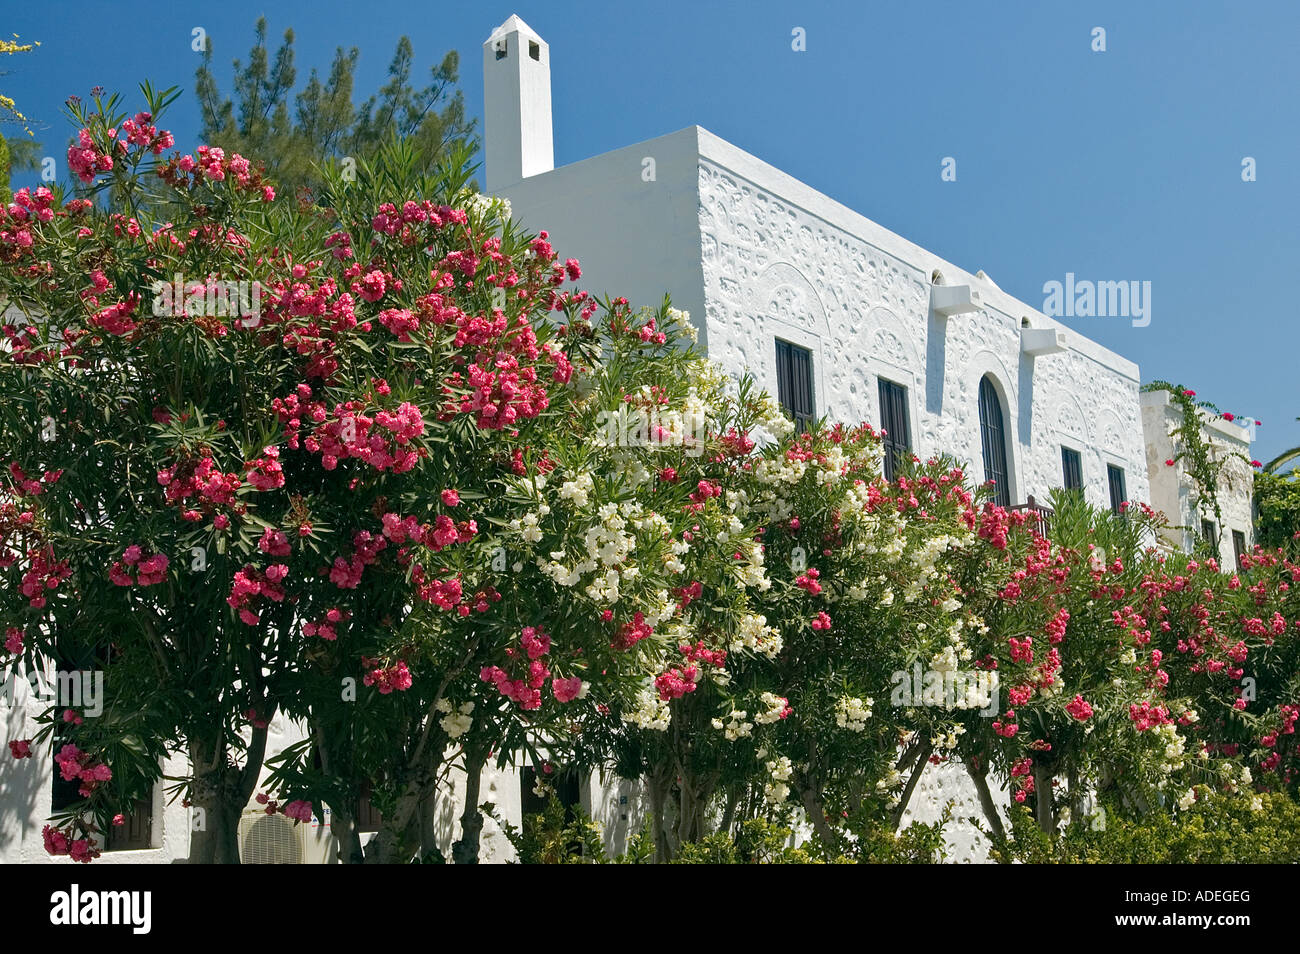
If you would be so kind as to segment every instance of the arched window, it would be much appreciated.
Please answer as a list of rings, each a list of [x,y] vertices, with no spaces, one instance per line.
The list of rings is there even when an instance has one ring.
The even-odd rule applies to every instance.
[[[994,499],[997,504],[1006,507],[1011,505],[1006,444],[1005,418],[1001,401],[990,377],[986,376],[981,379],[979,390],[979,414],[985,479],[994,481]]]

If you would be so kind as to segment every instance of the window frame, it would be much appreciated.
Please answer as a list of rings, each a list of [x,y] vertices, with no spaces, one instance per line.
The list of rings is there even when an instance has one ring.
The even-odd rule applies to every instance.
[[[1003,507],[1012,506],[1011,467],[1011,455],[1007,444],[1008,436],[1007,428],[1009,416],[998,389],[991,374],[986,374],[981,377],[978,390],[978,409],[981,447],[985,482],[994,480],[994,502]],[[996,415],[996,421],[990,419],[994,411]]]
[[[807,431],[817,419],[816,404],[816,367],[812,349],[778,336],[775,340],[777,391],[778,402],[794,421],[798,432]],[[807,410],[800,410],[795,397],[804,397]]]
[[[883,470],[886,481],[894,480],[897,464],[901,457],[912,453],[909,407],[909,395],[907,386],[881,376],[877,376],[881,428],[885,433],[883,440]],[[891,424],[899,425],[891,428]]]
[[[1125,512],[1120,505],[1128,501],[1125,468],[1117,464],[1108,462],[1106,465],[1107,469],[1107,481],[1111,510],[1113,514],[1121,515]],[[1116,492],[1118,484],[1118,496]]]
[[[1066,490],[1076,490],[1083,494],[1085,488],[1083,474],[1083,463],[1082,454],[1079,450],[1065,445],[1061,445],[1062,469],[1062,487]],[[1075,485],[1071,486],[1071,478],[1072,472],[1077,482]]]

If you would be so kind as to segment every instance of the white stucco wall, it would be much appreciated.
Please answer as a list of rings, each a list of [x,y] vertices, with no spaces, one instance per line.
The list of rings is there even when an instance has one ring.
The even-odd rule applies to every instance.
[[[1142,394],[1142,416],[1151,489],[1151,505],[1165,514],[1172,526],[1164,535],[1168,543],[1190,553],[1200,532],[1202,518],[1220,522],[1206,502],[1196,511],[1193,505],[1195,494],[1192,481],[1181,459],[1172,468],[1164,462],[1174,458],[1182,449],[1174,435],[1181,425],[1181,413],[1164,390]],[[1222,568],[1229,571],[1236,566],[1232,534],[1236,530],[1243,534],[1247,553],[1254,545],[1253,483],[1255,473],[1248,462],[1251,457],[1251,432],[1248,427],[1208,416],[1202,411],[1202,438],[1209,446],[1212,459],[1225,461],[1219,480],[1218,494],[1222,520],[1218,527],[1219,561]]]
[[[878,376],[907,386],[914,448],[921,457],[945,451],[972,463],[971,476],[983,479],[978,411],[979,379],[991,373],[1002,397],[1010,439],[1011,498],[1018,504],[1031,494],[1041,500],[1062,482],[1061,444],[1081,451],[1086,495],[1094,504],[1109,505],[1106,464],[1124,467],[1129,499],[1146,500],[1148,491],[1136,365],[1077,334],[983,280],[900,237],[706,131],[700,129],[700,222],[710,354],[736,373],[748,369],[775,394],[775,338],[779,336],[813,350],[818,413],[846,422],[880,424]],[[943,318],[930,312],[930,277],[937,269],[947,285],[968,284],[979,291],[982,311]],[[1026,318],[1030,327],[1065,331],[1068,351],[1034,358],[1022,353],[1020,334]]]

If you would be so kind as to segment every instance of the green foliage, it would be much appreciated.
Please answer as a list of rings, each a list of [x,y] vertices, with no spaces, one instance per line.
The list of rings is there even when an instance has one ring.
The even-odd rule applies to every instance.
[[[1049,863],[1180,864],[1292,864],[1300,862],[1300,803],[1285,793],[1260,794],[1254,808],[1251,795],[1201,797],[1193,807],[1173,813],[1160,809],[1138,818],[1125,814],[1117,804],[1107,804],[1103,824],[1089,818],[1072,823],[1055,839],[1040,830],[1025,807],[1012,810],[1010,840],[991,851],[996,861],[1035,864]]]
[[[518,855],[518,864],[598,864],[607,862],[599,827],[580,806],[568,810],[553,793],[542,812],[524,814],[521,828],[503,820],[492,803],[484,803],[480,810],[498,824]],[[633,846],[639,852],[644,851],[642,842]]]
[[[1254,485],[1255,502],[1257,510],[1257,543],[1269,549],[1289,546],[1300,532],[1300,469],[1283,474],[1266,471],[1256,474]]]
[[[1213,454],[1202,432],[1206,419],[1222,417],[1222,412],[1211,402],[1196,399],[1195,392],[1180,385],[1174,385],[1164,381],[1154,381],[1142,387],[1143,392],[1166,391],[1171,402],[1181,413],[1180,421],[1173,434],[1175,445],[1173,460],[1182,464],[1194,487],[1192,512],[1213,512],[1216,524],[1222,526],[1222,513],[1219,498],[1219,481],[1226,464],[1235,457],[1250,463],[1244,455],[1235,453],[1220,456]]]
[[[303,90],[293,96],[297,75],[292,28],[285,31],[282,43],[272,59],[267,44],[267,22],[259,17],[247,64],[234,60],[233,98],[222,98],[212,64],[213,49],[210,36],[197,74],[195,90],[202,116],[204,141],[264,163],[271,178],[290,195],[305,187],[316,191],[322,183],[320,168],[331,159],[374,160],[379,149],[394,138],[409,140],[427,173],[458,143],[477,150],[476,120],[466,118],[462,92],[458,88],[459,57],[453,50],[430,70],[429,84],[419,88],[413,83],[414,53],[410,39],[401,36],[388,70],[388,82],[358,106],[353,101],[355,72],[359,59],[358,48],[337,48],[327,76],[322,78],[313,66]]]

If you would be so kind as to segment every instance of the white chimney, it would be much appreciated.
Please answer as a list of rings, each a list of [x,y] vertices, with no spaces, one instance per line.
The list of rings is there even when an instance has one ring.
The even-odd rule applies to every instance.
[[[485,136],[486,191],[496,192],[531,176],[554,169],[551,104],[549,46],[515,14],[492,32],[483,49]]]

